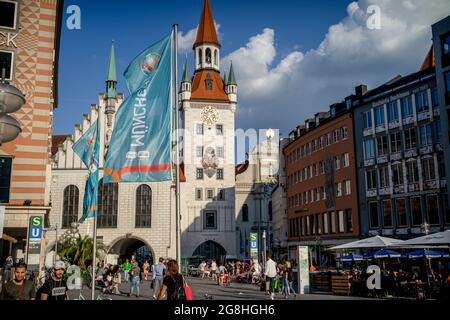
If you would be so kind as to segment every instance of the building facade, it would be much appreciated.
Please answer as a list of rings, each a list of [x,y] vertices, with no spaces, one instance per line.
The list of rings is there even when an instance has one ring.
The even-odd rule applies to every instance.
[[[434,58],[436,71],[436,81],[439,97],[441,129],[442,133],[441,140],[442,138],[441,144],[444,150],[444,153],[446,168],[447,187],[450,185],[450,15],[444,19],[438,22],[432,26]],[[447,198],[448,203],[446,208],[450,208],[450,198]]]
[[[355,166],[353,124],[352,114],[343,102],[330,106],[330,112],[316,114],[314,119],[309,119],[290,134],[291,141],[284,149],[286,165],[289,248],[289,255],[293,256],[298,245],[310,245],[312,262],[319,265],[326,262],[326,255],[323,247],[336,245],[357,238],[360,232],[358,219],[357,184]]]
[[[235,167],[235,144],[234,140],[235,124],[235,115],[237,103],[237,87],[233,67],[230,67],[229,78],[220,78],[220,45],[215,27],[209,0],[205,0],[194,45],[194,74],[191,78],[186,64],[184,68],[180,93],[182,120],[184,132],[182,154],[185,178],[181,186],[181,242],[183,256],[205,256],[219,258],[225,255],[236,255]]]
[[[28,225],[31,216],[41,216],[47,224],[50,204],[51,164],[50,160],[53,111],[57,106],[57,75],[63,1],[55,0],[28,1],[24,0],[0,0],[0,69],[5,67],[6,80],[26,94],[26,104],[13,115],[20,123],[22,131],[18,138],[11,142],[0,146],[0,205],[6,205],[3,240],[0,240],[0,257],[2,261],[10,253],[15,259],[26,258],[26,246]]]
[[[379,87],[369,91],[365,85],[357,87],[356,94],[346,100],[354,110],[356,161],[358,171],[361,232],[362,236],[382,235],[401,238],[408,238],[422,234],[424,221],[431,226],[431,233],[448,227],[450,221],[445,163],[442,142],[441,112],[439,108],[439,103],[434,66],[424,66],[421,71],[403,77],[399,76]]]

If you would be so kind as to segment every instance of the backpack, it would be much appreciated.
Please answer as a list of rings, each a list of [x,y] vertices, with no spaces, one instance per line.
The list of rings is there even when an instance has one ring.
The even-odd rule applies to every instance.
[[[171,297],[171,300],[178,300],[178,301],[182,300],[186,300],[186,297],[184,285],[184,280],[182,276],[180,275],[177,276],[179,277],[172,277],[172,279],[175,283],[175,289]]]

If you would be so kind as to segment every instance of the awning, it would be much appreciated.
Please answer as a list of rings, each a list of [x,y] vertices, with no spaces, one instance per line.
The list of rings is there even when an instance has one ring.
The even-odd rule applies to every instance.
[[[446,231],[436,233],[423,236],[408,240],[403,243],[403,245],[407,246],[412,245],[421,245],[425,246],[438,245],[450,245],[450,230],[446,230]]]
[[[365,248],[382,248],[394,246],[399,246],[403,245],[404,241],[396,239],[378,236],[373,237],[356,241],[337,246],[330,248],[330,250],[350,249]]]

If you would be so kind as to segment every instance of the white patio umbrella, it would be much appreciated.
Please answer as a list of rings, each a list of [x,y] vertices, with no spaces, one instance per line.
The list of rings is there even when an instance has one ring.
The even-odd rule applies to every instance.
[[[450,246],[450,230],[446,230],[446,231],[436,233],[423,236],[408,240],[403,242],[402,245],[409,246],[422,246],[427,247],[435,245],[445,245]]]
[[[390,238],[379,236],[375,236],[373,237],[364,239],[344,244],[330,248],[330,250],[354,249],[363,248],[382,248],[400,246],[404,244],[404,241],[402,240]]]

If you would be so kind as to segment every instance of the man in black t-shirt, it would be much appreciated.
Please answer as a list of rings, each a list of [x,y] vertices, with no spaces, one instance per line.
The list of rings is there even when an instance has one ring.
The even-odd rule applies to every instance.
[[[27,265],[23,263],[20,263],[15,266],[14,271],[14,279],[11,280],[4,285],[0,294],[0,300],[35,300],[36,295],[35,288],[33,281],[25,279],[25,277],[27,270]]]
[[[67,296],[68,289],[66,280],[64,278],[65,268],[65,264],[61,261],[57,261],[55,264],[53,273],[51,279],[47,280],[40,290],[40,300],[61,301],[68,300],[68,294]]]

